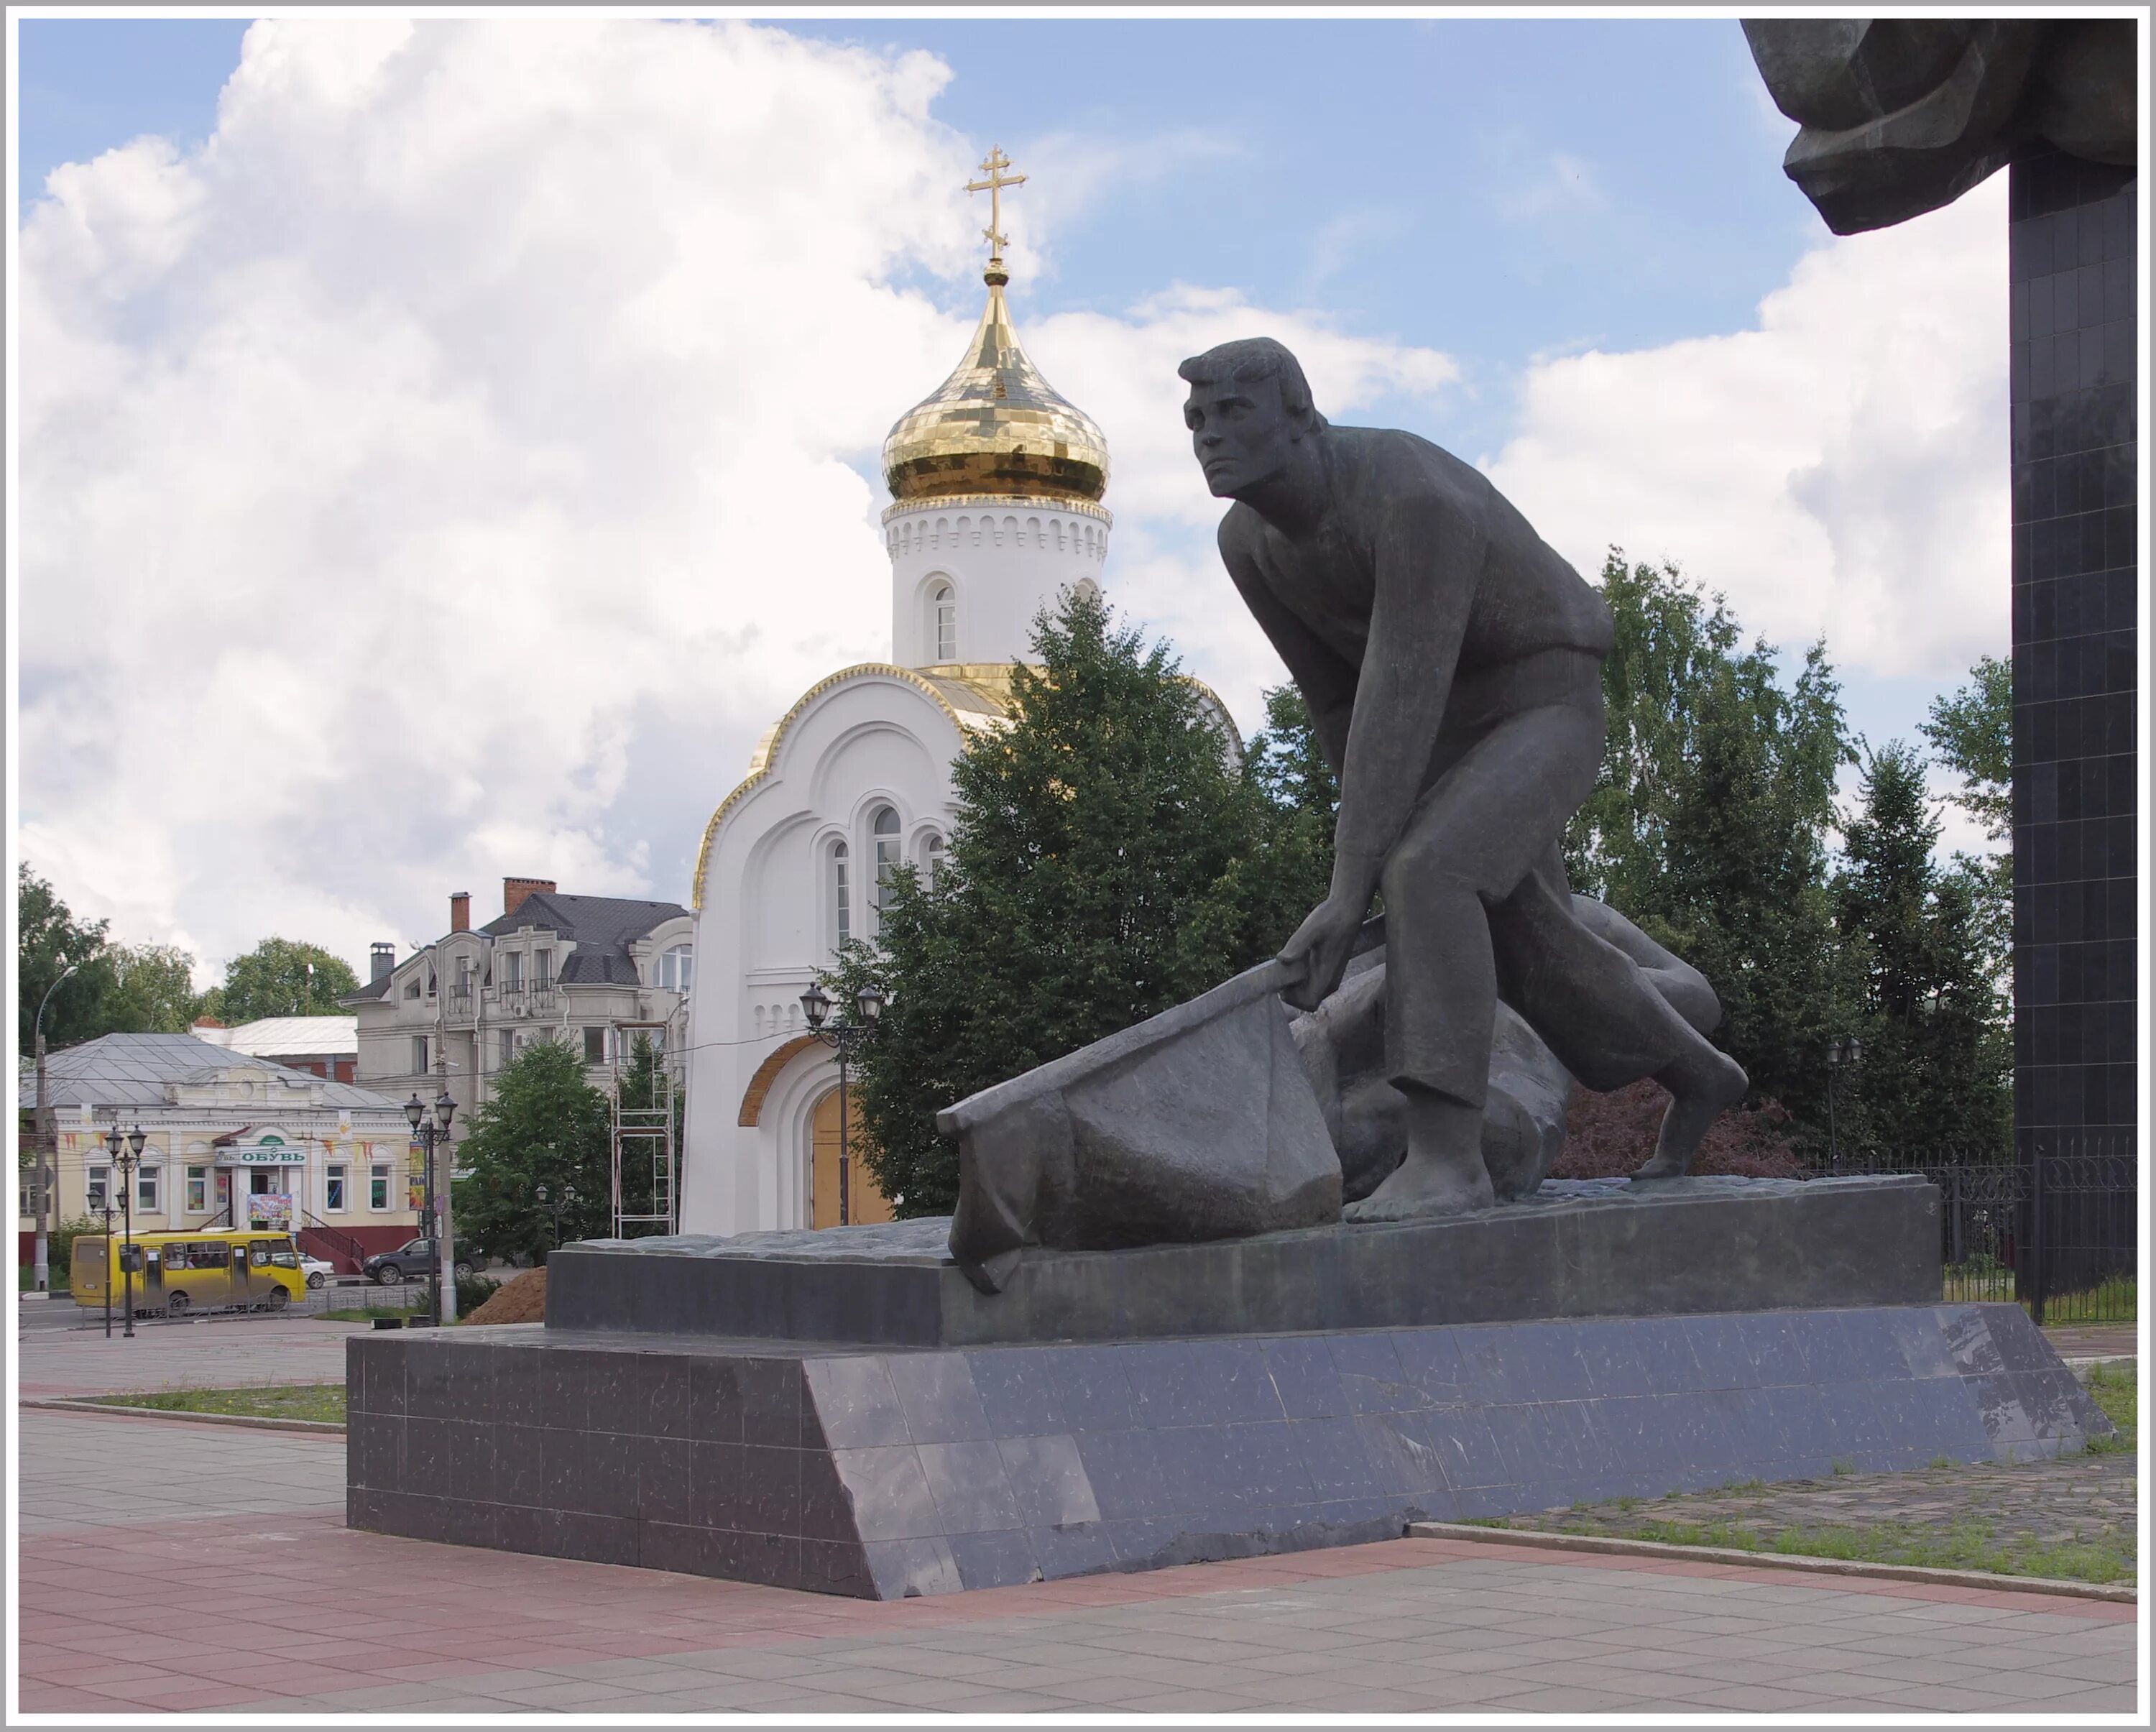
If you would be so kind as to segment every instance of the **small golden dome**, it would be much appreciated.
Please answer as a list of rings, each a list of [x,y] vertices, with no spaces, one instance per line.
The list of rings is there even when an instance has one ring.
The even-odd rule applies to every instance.
[[[1055,393],[1022,349],[1004,300],[1002,260],[996,257],[986,275],[988,301],[966,357],[937,391],[897,421],[883,445],[883,469],[892,498],[900,502],[963,495],[1101,499],[1109,475],[1109,459],[1104,435],[1092,419]]]

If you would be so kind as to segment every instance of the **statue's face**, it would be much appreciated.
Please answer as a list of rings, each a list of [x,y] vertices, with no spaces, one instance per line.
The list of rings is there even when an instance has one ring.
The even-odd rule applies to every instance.
[[[1186,424],[1191,429],[1195,454],[1214,496],[1240,497],[1281,473],[1289,464],[1298,429],[1281,403],[1278,378],[1270,378],[1255,381],[1224,380],[1192,384],[1185,407]]]

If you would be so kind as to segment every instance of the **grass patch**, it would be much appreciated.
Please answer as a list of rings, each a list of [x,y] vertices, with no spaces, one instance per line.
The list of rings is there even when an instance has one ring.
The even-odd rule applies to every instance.
[[[2019,1535],[1999,1535],[1992,1524],[1969,1517],[1942,1529],[1891,1522],[1869,1526],[1789,1526],[1768,1534],[1730,1519],[1706,1523],[1596,1520],[1591,1511],[1566,1518],[1553,1531],[1637,1539],[1670,1544],[1836,1559],[1856,1562],[1958,1570],[2107,1584],[2133,1579],[2136,1570],[2132,1534],[2108,1530],[2051,1544]]]
[[[2092,1399],[2118,1427],[2114,1436],[2091,1438],[2087,1447],[2089,1453],[2134,1453],[2138,1444],[2138,1365],[2131,1360],[2099,1364],[2090,1367],[2086,1385]]]
[[[267,1386],[213,1390],[174,1390],[87,1398],[100,1405],[241,1416],[303,1420],[341,1424],[346,1422],[346,1387],[341,1384]]]

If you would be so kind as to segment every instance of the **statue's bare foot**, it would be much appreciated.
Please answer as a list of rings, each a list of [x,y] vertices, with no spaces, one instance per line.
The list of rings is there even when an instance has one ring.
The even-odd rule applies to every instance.
[[[1672,1094],[1661,1125],[1655,1154],[1631,1176],[1640,1180],[1681,1176],[1686,1173],[1708,1128],[1722,1113],[1741,1100],[1748,1086],[1748,1077],[1735,1061],[1702,1041],[1699,1048],[1656,1077]]]
[[[1471,1170],[1461,1170],[1464,1164],[1418,1159],[1412,1154],[1368,1197],[1343,1208],[1343,1219],[1353,1221],[1392,1221],[1450,1215],[1494,1207],[1496,1200],[1492,1184],[1477,1154]]]

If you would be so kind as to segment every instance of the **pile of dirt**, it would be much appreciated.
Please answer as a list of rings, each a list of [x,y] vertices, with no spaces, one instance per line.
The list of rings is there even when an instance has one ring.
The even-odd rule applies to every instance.
[[[1668,1094],[1650,1080],[1607,1094],[1577,1088],[1568,1115],[1567,1143],[1552,1169],[1552,1177],[1576,1179],[1628,1175],[1652,1154]],[[1809,1177],[1790,1131],[1789,1113],[1777,1103],[1768,1100],[1757,1108],[1740,1108],[1722,1114],[1708,1132],[1691,1170],[1697,1174],[1783,1178]]]
[[[543,1322],[545,1311],[546,1271],[543,1267],[524,1271],[499,1287],[487,1300],[463,1320],[470,1324],[496,1324]]]

